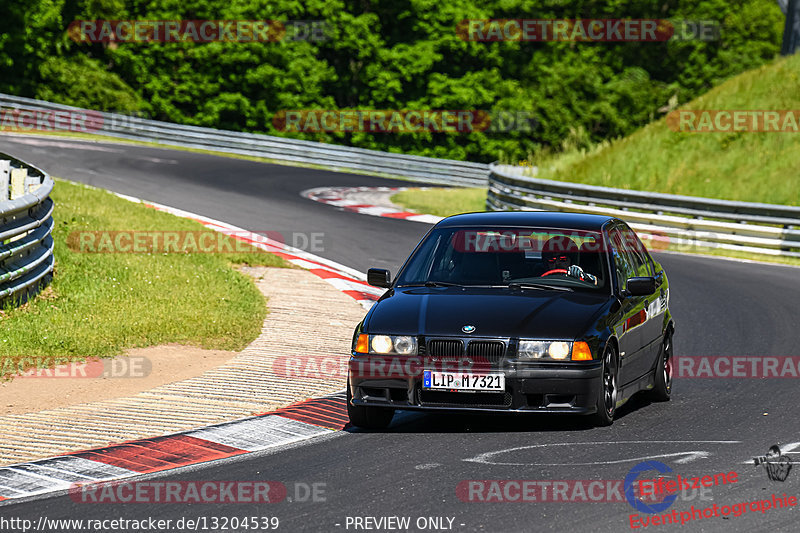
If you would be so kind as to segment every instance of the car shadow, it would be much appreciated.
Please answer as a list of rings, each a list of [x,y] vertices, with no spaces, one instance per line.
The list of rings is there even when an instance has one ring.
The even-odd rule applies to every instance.
[[[381,430],[374,430],[356,427],[348,424],[342,430],[352,433],[495,433],[588,431],[600,428],[593,424],[590,416],[549,413],[538,413],[434,412],[408,411],[398,410],[392,423],[388,428]],[[615,421],[623,419],[653,403],[646,394],[640,392],[631,397],[626,403],[617,410]]]
[[[618,409],[614,420],[618,420],[630,415],[641,409],[659,403],[652,401],[647,393],[649,391],[640,391],[635,394],[622,406]]]
[[[356,427],[348,424],[343,430],[353,433],[500,433],[533,432],[585,431],[593,428],[590,421],[581,416],[517,413],[513,414],[438,412],[398,411],[391,425],[385,430],[374,430]]]

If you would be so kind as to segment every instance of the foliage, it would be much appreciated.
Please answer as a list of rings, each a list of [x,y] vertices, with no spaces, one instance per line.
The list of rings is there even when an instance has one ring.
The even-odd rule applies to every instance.
[[[220,128],[267,133],[398,152],[481,161],[496,160],[501,153],[513,159],[546,149],[581,146],[627,135],[678,104],[686,102],[737,73],[773,60],[779,49],[784,16],[774,0],[487,0],[307,0],[76,0],[7,0],[0,11],[0,91],[103,109],[141,110],[158,119]],[[455,30],[458,21],[491,18],[659,18],[710,19],[721,21],[720,41],[674,41],[650,43],[508,42],[475,42],[462,40]],[[308,109],[403,109],[520,110],[533,112],[539,123],[533,131],[448,133],[285,133],[277,131],[271,119],[279,110]],[[194,20],[326,20],[328,40],[248,43],[163,43],[79,44],[68,39],[65,29],[70,22],[83,19]]]

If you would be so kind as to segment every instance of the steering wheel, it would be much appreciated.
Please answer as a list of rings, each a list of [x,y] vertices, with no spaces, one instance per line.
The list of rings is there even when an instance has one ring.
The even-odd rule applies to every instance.
[[[554,274],[568,274],[568,271],[565,269],[553,269],[541,274],[540,278],[541,277],[543,277]]]

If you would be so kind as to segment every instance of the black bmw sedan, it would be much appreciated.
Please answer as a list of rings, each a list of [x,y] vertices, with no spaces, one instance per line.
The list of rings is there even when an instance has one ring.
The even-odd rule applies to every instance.
[[[567,213],[527,212],[492,212],[456,215],[442,220],[427,233],[405,263],[393,282],[387,270],[369,269],[368,283],[388,289],[355,329],[349,368],[347,392],[349,418],[353,425],[368,428],[388,427],[397,408],[405,410],[564,413],[590,415],[596,425],[611,425],[617,408],[635,393],[646,390],[656,401],[670,400],[672,379],[672,340],[674,325],[669,308],[669,288],[666,273],[626,223],[613,217]]]

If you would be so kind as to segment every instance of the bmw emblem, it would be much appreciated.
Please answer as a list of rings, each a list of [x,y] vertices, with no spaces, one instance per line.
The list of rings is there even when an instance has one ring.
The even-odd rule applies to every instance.
[[[473,333],[476,329],[477,328],[473,325],[465,325],[461,328],[463,332],[468,334]]]

